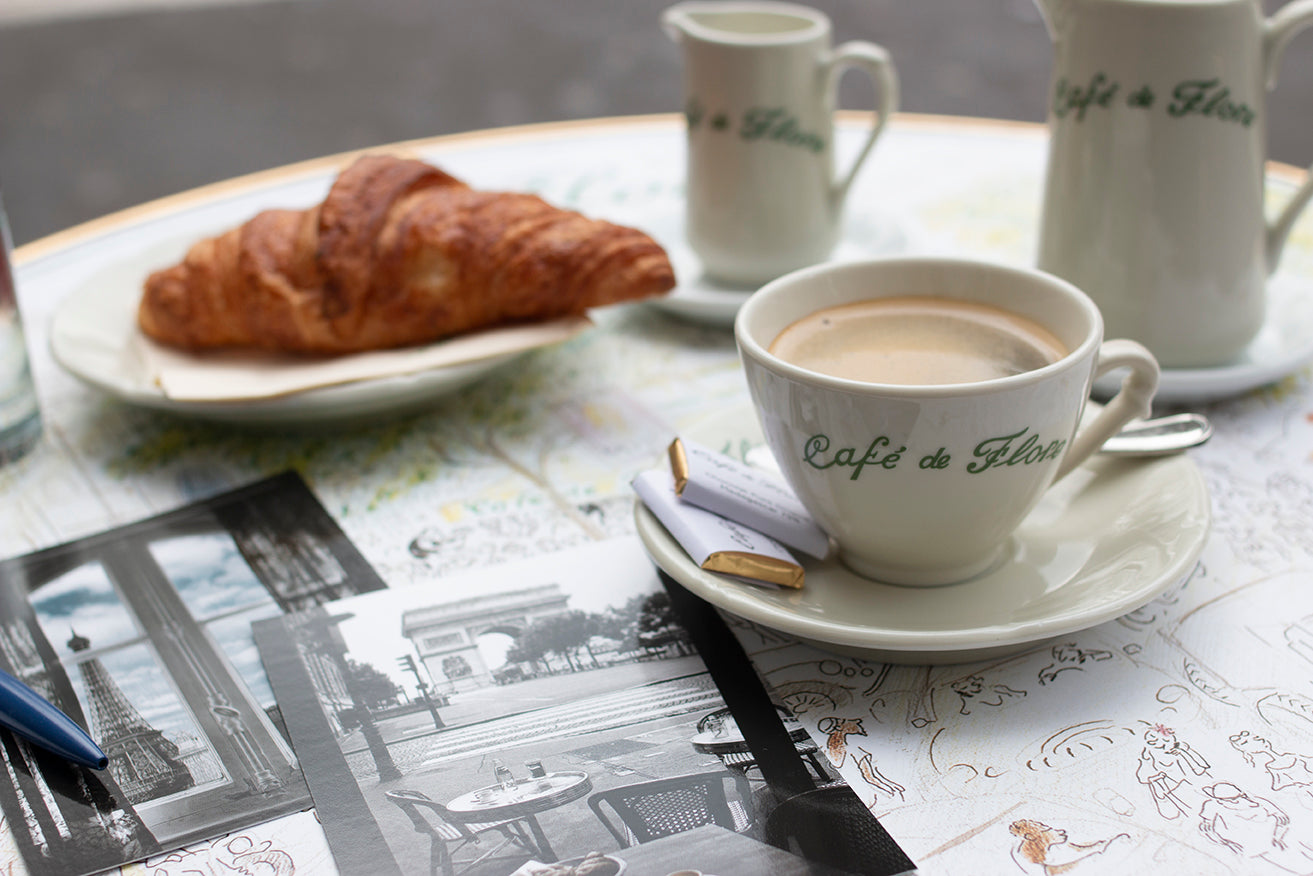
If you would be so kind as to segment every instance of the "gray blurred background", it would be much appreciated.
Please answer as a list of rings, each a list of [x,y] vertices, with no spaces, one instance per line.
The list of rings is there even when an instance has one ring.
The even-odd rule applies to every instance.
[[[228,3],[191,0],[0,0],[0,178],[15,240],[19,244],[119,209],[247,172],[379,143],[506,125],[590,117],[676,111],[681,104],[679,54],[658,25],[658,14],[674,0],[282,0]],[[1050,43],[1032,0],[813,0],[833,18],[837,40],[867,38],[887,46],[900,70],[904,111],[1043,121],[1050,68]],[[1303,165],[1313,160],[1313,34],[1305,34],[1289,50],[1268,109],[1272,158]],[[872,96],[850,75],[841,98],[846,106],[869,107]]]

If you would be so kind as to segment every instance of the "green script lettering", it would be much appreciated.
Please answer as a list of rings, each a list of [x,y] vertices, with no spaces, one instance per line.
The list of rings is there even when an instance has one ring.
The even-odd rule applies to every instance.
[[[1087,109],[1092,106],[1108,107],[1120,88],[1119,83],[1110,82],[1102,71],[1093,75],[1087,86],[1071,85],[1065,77],[1058,80],[1055,86],[1053,113],[1056,118],[1063,118],[1074,109],[1076,121],[1084,120]]]
[[[928,455],[922,458],[918,464],[921,469],[934,470],[941,470],[947,468],[951,460],[951,456],[946,452],[946,448],[941,447],[933,454]]]
[[[991,468],[1030,465],[1057,459],[1066,444],[1066,440],[1055,440],[1044,444],[1037,434],[1028,434],[1029,426],[1015,433],[986,439],[977,444],[973,452],[976,460],[965,467],[969,473],[980,473]],[[1015,449],[1012,442],[1021,440],[1022,436],[1026,436]]]
[[[1173,101],[1166,107],[1169,115],[1178,118],[1190,115],[1198,115],[1238,123],[1244,127],[1250,127],[1256,118],[1256,113],[1247,103],[1231,100],[1231,91],[1216,78],[1209,79],[1186,80],[1179,83],[1172,92]]]
[[[686,105],[685,112],[688,128],[692,130],[698,127],[702,119],[704,113],[704,109],[696,98],[691,98]]]
[[[782,108],[754,107],[745,112],[738,132],[742,139],[749,142],[768,140],[792,146],[796,146],[818,153],[823,151],[826,144],[825,139],[817,134],[803,130],[795,117]]]
[[[889,470],[895,468],[906,450],[905,446],[886,452],[881,451],[892,444],[887,436],[879,436],[873,439],[861,455],[856,447],[841,447],[829,456],[831,444],[829,437],[823,434],[812,435],[806,442],[803,451],[803,460],[814,468],[822,470],[837,466],[851,467],[853,470],[849,480],[857,480],[866,466],[876,466]]]
[[[1155,100],[1155,94],[1149,86],[1145,85],[1128,95],[1127,101],[1127,105],[1136,108],[1148,108],[1152,106]]]

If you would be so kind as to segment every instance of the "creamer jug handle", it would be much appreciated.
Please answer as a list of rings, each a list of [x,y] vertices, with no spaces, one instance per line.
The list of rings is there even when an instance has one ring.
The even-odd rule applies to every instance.
[[[1264,60],[1266,86],[1269,90],[1275,86],[1279,63],[1286,47],[1294,36],[1313,23],[1313,0],[1294,0],[1275,12],[1264,24]],[[1274,220],[1266,225],[1265,252],[1267,268],[1270,274],[1275,270],[1285,243],[1295,222],[1313,196],[1313,167],[1308,176]]]
[[[851,67],[865,71],[872,80],[876,90],[875,119],[864,143],[846,173],[841,174],[835,182],[832,191],[832,202],[835,209],[841,208],[858,170],[870,152],[889,120],[898,110],[900,93],[897,72],[888,52],[878,45],[864,41],[851,41],[836,47],[823,62],[825,94],[831,108],[837,103],[837,89],[842,73]]]

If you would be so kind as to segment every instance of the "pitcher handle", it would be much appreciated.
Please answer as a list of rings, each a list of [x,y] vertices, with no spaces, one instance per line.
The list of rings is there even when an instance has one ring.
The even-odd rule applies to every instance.
[[[1079,431],[1072,440],[1055,476],[1055,482],[1072,471],[1133,419],[1147,417],[1151,411],[1150,404],[1158,385],[1160,371],[1158,363],[1149,351],[1137,342],[1120,339],[1104,342],[1099,351],[1093,380],[1116,368],[1129,368],[1130,372],[1123,380],[1119,391],[1089,425]]]
[[[1264,53],[1266,85],[1269,90],[1275,86],[1280,59],[1286,47],[1294,36],[1313,23],[1313,0],[1294,0],[1275,12],[1264,24]],[[1272,222],[1266,226],[1265,253],[1268,272],[1274,273],[1285,243],[1296,220],[1313,196],[1313,166],[1307,178]]]
[[[870,132],[848,171],[835,181],[832,191],[832,202],[836,210],[841,207],[857,173],[891,116],[897,112],[899,104],[899,81],[892,59],[884,48],[866,41],[851,41],[836,47],[824,61],[825,94],[831,106],[837,103],[837,89],[842,73],[850,68],[861,69],[872,79],[877,95],[876,116]]]

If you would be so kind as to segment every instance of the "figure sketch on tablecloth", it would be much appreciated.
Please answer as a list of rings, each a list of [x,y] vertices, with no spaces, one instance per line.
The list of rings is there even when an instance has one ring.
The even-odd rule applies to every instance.
[[[863,780],[875,790],[874,802],[880,802],[882,797],[891,799],[895,797],[899,800],[905,800],[905,787],[883,775],[875,764],[871,753],[864,748],[858,747],[860,754],[854,758]]]
[[[1304,793],[1306,806],[1313,798],[1313,757],[1293,752],[1278,752],[1270,741],[1245,729],[1229,737],[1230,744],[1242,754],[1249,765],[1263,768],[1269,776],[1271,789],[1275,791],[1294,788]]]
[[[829,760],[837,768],[842,767],[847,757],[847,740],[849,736],[856,735],[867,736],[861,718],[842,718],[835,716],[827,716],[817,723],[817,727],[820,732],[827,734],[826,753]]]
[[[1028,696],[1026,691],[1014,689],[1004,683],[996,683],[986,688],[984,679],[978,675],[972,675],[965,679],[954,681],[951,685],[952,690],[961,698],[960,715],[971,715],[970,706],[977,705],[999,707],[1008,699]]]
[[[1081,649],[1074,643],[1066,643],[1052,647],[1053,662],[1041,669],[1038,674],[1040,684],[1045,685],[1052,682],[1063,672],[1073,670],[1081,670],[1086,663],[1106,661],[1114,657],[1111,651],[1097,649]]]
[[[1160,815],[1168,820],[1192,812],[1192,806],[1181,797],[1191,785],[1189,777],[1207,775],[1210,764],[1186,743],[1178,740],[1173,729],[1161,724],[1154,724],[1144,732],[1144,744],[1136,771],[1136,779],[1148,787]]]
[[[1307,874],[1313,872],[1313,847],[1297,839],[1292,842],[1287,837],[1290,826],[1289,816],[1271,801],[1264,798],[1248,794],[1232,783],[1220,782],[1204,789],[1207,798],[1201,807],[1199,828],[1205,837],[1246,858],[1259,858],[1290,872]]]
[[[292,876],[296,869],[294,859],[285,849],[277,847],[268,839],[258,844],[251,837],[240,834],[198,844],[146,862],[152,876],[245,876]]]
[[[1074,843],[1069,840],[1066,831],[1032,819],[1019,819],[1009,824],[1009,832],[1019,839],[1012,849],[1012,857],[1024,872],[1045,876],[1053,876],[1070,872],[1084,860],[1104,853],[1112,843],[1120,839],[1129,839],[1129,834],[1121,833],[1106,839],[1088,843]]]

